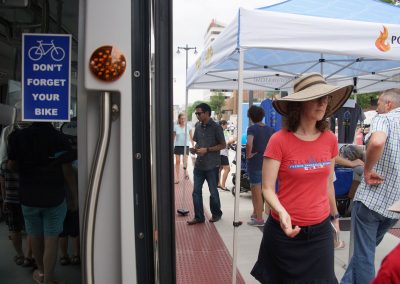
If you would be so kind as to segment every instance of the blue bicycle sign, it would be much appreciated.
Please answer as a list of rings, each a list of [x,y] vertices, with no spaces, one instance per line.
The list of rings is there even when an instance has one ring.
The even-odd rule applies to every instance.
[[[55,45],[52,39],[50,43],[44,43],[43,40],[39,40],[37,41],[38,45],[36,46],[31,47],[28,52],[28,57],[33,61],[39,61],[43,57],[50,53],[51,58],[55,61],[61,61],[64,59],[65,55],[65,51],[60,47],[55,46]]]
[[[22,113],[22,120],[27,121],[68,121],[70,117],[71,69],[71,35],[65,34],[34,34],[24,33],[22,37],[22,74],[21,79],[22,83],[22,102],[23,106]]]

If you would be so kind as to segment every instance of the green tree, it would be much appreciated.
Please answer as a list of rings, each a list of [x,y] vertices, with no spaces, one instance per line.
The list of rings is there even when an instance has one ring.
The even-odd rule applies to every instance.
[[[357,94],[357,102],[363,110],[364,109],[369,109],[371,105],[371,100],[375,99],[377,100],[379,96],[379,94],[378,92],[375,92],[371,93]],[[352,96],[350,97],[354,99],[354,95],[350,95]]]
[[[210,96],[210,102],[209,102],[211,109],[215,111],[215,113],[218,117],[218,119],[220,119],[222,114],[221,111],[223,106],[225,102],[225,96],[220,92],[216,93],[212,93],[215,95]]]
[[[190,121],[191,121],[192,117],[192,115],[195,111],[195,107],[201,103],[205,103],[202,101],[195,101],[193,104],[189,105],[188,104],[187,113],[187,120]]]

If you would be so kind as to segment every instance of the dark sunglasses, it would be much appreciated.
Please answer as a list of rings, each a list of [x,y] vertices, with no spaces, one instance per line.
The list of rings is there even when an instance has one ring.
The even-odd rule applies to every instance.
[[[314,100],[317,101],[319,103],[325,103],[329,104],[331,102],[332,98],[332,96],[331,95],[328,95],[321,97],[317,99]]]
[[[205,112],[195,112],[195,115],[198,116],[199,116],[203,113]]]

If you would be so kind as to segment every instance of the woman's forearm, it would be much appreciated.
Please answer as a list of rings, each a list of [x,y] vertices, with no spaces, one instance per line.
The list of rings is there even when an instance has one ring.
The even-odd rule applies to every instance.
[[[333,183],[330,183],[332,184],[328,186],[328,195],[329,199],[330,211],[331,216],[334,216],[338,214],[338,212],[336,204],[335,193]]]
[[[286,211],[282,204],[280,202],[275,192],[275,189],[273,188],[268,188],[264,189],[263,187],[263,195],[270,208],[278,214],[284,210],[285,211]]]

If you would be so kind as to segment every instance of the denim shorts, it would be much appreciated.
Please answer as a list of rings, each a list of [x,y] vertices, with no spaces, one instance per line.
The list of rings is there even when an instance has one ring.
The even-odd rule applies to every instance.
[[[67,210],[66,200],[64,200],[61,204],[54,207],[45,208],[37,207],[31,207],[22,205],[22,209],[25,221],[25,225],[26,231],[28,235],[38,236],[42,235],[47,236],[58,236],[63,230],[63,225]]]
[[[253,186],[257,185],[261,185],[262,179],[262,170],[258,170],[260,171],[248,171],[249,181],[250,179],[250,185]]]

